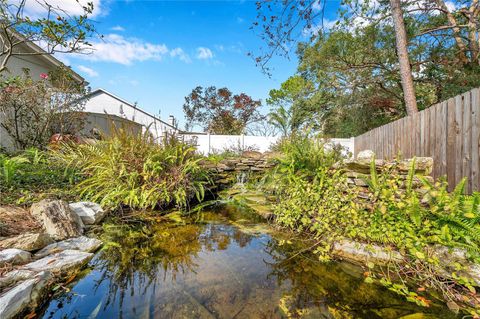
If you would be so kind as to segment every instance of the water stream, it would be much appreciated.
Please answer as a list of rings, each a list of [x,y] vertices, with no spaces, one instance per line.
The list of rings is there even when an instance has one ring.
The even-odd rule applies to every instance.
[[[255,216],[232,207],[226,206],[215,211],[203,213],[188,220],[156,223],[112,224],[106,227],[102,237],[106,242],[104,249],[96,254],[88,268],[78,280],[69,284],[69,289],[55,295],[42,312],[43,318],[203,318],[409,318],[451,318],[455,317],[443,305],[434,303],[428,308],[421,308],[382,287],[364,282],[361,268],[345,262],[319,263],[313,255],[296,253],[307,245],[287,238],[285,234],[277,233]]]

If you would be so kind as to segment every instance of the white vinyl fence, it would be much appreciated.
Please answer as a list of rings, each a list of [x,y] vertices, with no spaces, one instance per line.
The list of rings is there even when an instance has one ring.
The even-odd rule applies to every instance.
[[[221,152],[227,150],[253,150],[261,152],[269,151],[271,146],[277,142],[280,138],[280,136],[269,137],[261,136],[235,135],[222,135],[200,134],[183,134],[184,141],[192,142],[196,147],[199,152],[205,155]],[[353,154],[354,150],[354,138],[334,138],[328,140],[330,143],[343,145],[347,151]]]

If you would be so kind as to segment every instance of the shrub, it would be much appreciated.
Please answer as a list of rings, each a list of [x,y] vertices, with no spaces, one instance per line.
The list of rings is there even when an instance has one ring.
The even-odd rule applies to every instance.
[[[333,145],[318,137],[312,138],[304,134],[297,133],[281,140],[274,148],[284,154],[284,157],[280,164],[285,167],[289,166],[296,172],[302,172],[306,174],[315,174],[316,169],[331,168],[336,163],[344,159],[346,153],[343,147],[339,145]]]
[[[162,208],[173,204],[181,208],[186,207],[191,199],[196,196],[199,201],[204,198],[204,187],[208,180],[206,173],[199,165],[200,158],[196,156],[194,148],[178,141],[175,137],[166,138],[161,145],[154,142],[152,136],[147,133],[134,133],[125,128],[119,129],[114,128],[113,134],[101,141],[91,144],[76,145],[66,144],[61,147],[56,156],[69,167],[79,170],[85,179],[75,186],[81,197],[112,207],[119,205],[126,205],[132,208]]]
[[[56,133],[63,134],[75,134],[82,129],[84,122],[84,116],[82,112],[85,101],[78,100],[85,92],[83,85],[76,82],[72,79],[71,71],[64,69],[59,69],[43,75],[42,79],[32,79],[27,73],[22,77],[15,77],[0,82],[0,116],[2,120],[0,124],[13,142],[16,149],[25,149],[29,147],[45,148],[51,136]]]
[[[51,158],[49,152],[43,151],[31,147],[15,156],[11,156],[4,154],[0,154],[0,194],[0,204],[18,204],[27,205],[42,198],[51,197],[71,197],[70,190],[71,186],[76,180],[75,172],[67,169]]]

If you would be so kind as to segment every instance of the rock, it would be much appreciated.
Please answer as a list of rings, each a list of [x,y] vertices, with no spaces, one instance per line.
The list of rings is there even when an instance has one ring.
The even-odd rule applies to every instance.
[[[372,262],[381,265],[383,265],[393,261],[397,262],[401,262],[404,260],[402,255],[398,252],[381,246],[375,245],[371,245],[360,243],[345,239],[338,242],[334,243],[332,251],[333,254],[338,257],[350,260],[364,263],[368,262]]]
[[[357,186],[365,187],[368,186],[367,182],[363,179],[354,179],[354,184]]]
[[[344,168],[351,171],[363,174],[370,174],[371,164],[371,162],[356,160],[346,160],[343,165]],[[375,166],[377,171],[380,171],[385,165],[385,161],[380,159],[376,159],[375,162]],[[341,166],[336,167],[340,169]]]
[[[65,250],[63,251],[43,258],[28,264],[22,266],[22,270],[23,269],[34,271],[40,271],[47,270],[56,273],[65,274],[73,270],[83,267],[92,258],[94,254],[80,251],[76,250]]]
[[[360,151],[356,157],[357,161],[359,161],[369,163],[373,160],[375,159],[375,153],[371,150],[363,150],[365,151]]]
[[[28,252],[19,249],[13,248],[8,248],[10,249],[5,249],[1,251],[0,252],[0,267],[1,267],[7,264],[14,265],[23,264],[29,262],[31,258],[31,254]]]
[[[27,251],[35,251],[40,249],[54,242],[51,236],[45,233],[27,233],[13,237],[8,238],[0,241],[0,248],[6,249],[7,248],[15,248]]]
[[[244,151],[241,155],[241,157],[246,158],[255,159],[257,160],[263,158],[263,154],[261,152],[255,151]]]
[[[431,251],[432,257],[438,259],[440,267],[441,267],[440,271],[442,275],[447,278],[451,278],[453,273],[456,273],[457,275],[471,279],[475,284],[475,285],[480,287],[480,265],[469,261],[467,255],[467,251],[463,249],[459,248],[451,248],[443,246],[437,245],[433,247],[432,246]],[[456,269],[458,265],[462,266],[461,270]]]
[[[68,204],[75,214],[76,213],[81,219],[84,225],[89,225],[96,224],[100,222],[104,218],[106,213],[99,204],[91,202],[79,202],[75,203]]]
[[[6,287],[11,286],[16,283],[20,281],[23,281],[29,279],[34,278],[37,273],[32,271],[27,270],[23,270],[19,269],[21,270],[13,270],[9,272],[3,276],[0,277],[0,292]]]
[[[83,234],[83,223],[79,216],[75,214],[65,202],[60,200],[43,200],[35,204],[30,209],[31,213],[37,220],[41,222],[47,233],[55,239],[60,240],[73,237],[77,237]]]
[[[102,246],[103,242],[97,239],[81,236],[82,237],[68,239],[66,240],[51,244],[41,250],[35,254],[35,258],[42,258],[49,255],[63,251],[68,250],[78,250],[84,252],[93,252]]]
[[[410,170],[413,160],[415,160],[415,172],[418,174],[422,174],[427,175],[431,174],[433,167],[433,158],[429,157],[416,157],[415,159],[411,159],[403,160],[399,162],[397,168],[402,172],[407,172]]]
[[[285,155],[280,152],[276,152],[272,151],[270,152],[266,152],[263,154],[263,158],[267,160],[276,160],[285,158]]]
[[[51,275],[48,271],[43,271],[34,278],[26,280],[16,286],[8,291],[0,297],[0,318],[7,319],[17,317],[29,310],[35,309],[46,291]]]

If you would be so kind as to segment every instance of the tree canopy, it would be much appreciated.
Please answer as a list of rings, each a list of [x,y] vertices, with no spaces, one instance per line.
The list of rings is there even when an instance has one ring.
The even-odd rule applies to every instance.
[[[317,29],[314,38],[303,38],[303,42],[298,43],[296,52],[299,60],[297,72],[281,85],[280,91],[299,92],[290,88],[292,81],[306,84],[303,93],[292,99],[290,94],[279,95],[278,90],[272,90],[268,100],[273,112],[293,114],[298,105],[302,105],[301,110],[309,110],[311,117],[302,117],[303,123],[299,126],[315,126],[326,135],[340,137],[355,136],[375,127],[397,119],[406,115],[406,111],[395,43],[395,31],[387,7],[389,1],[348,1],[348,5],[340,15],[345,18],[329,29]],[[444,7],[443,1],[429,0],[421,3],[413,1],[403,1],[405,24],[408,41],[408,50],[417,103],[420,110],[473,88],[480,86],[478,46],[479,17],[480,9],[478,2],[472,1],[455,1],[454,6]],[[470,22],[473,17],[478,22],[474,25]],[[352,6],[364,6],[353,10]],[[457,40],[457,30],[461,36]],[[472,43],[475,36],[477,43]]]
[[[247,125],[262,118],[257,110],[261,105],[261,100],[256,100],[244,93],[234,94],[226,87],[218,89],[214,86],[204,88],[198,85],[189,95],[185,97],[185,102],[183,107],[187,122],[187,130],[198,125],[205,131],[216,134],[240,134],[244,133]]]
[[[16,56],[41,55],[46,54],[79,52],[89,47],[88,38],[95,32],[93,24],[89,19],[94,9],[93,2],[89,2],[82,6],[77,0],[81,14],[73,15],[66,11],[59,5],[47,0],[31,0],[31,2],[36,2],[36,5],[43,8],[43,12],[34,16],[29,16],[26,8],[27,0],[12,1],[8,0],[0,0],[0,73],[4,72],[7,68],[7,63],[11,57]],[[41,45],[45,52],[33,52],[24,49],[26,43],[30,42]]]

